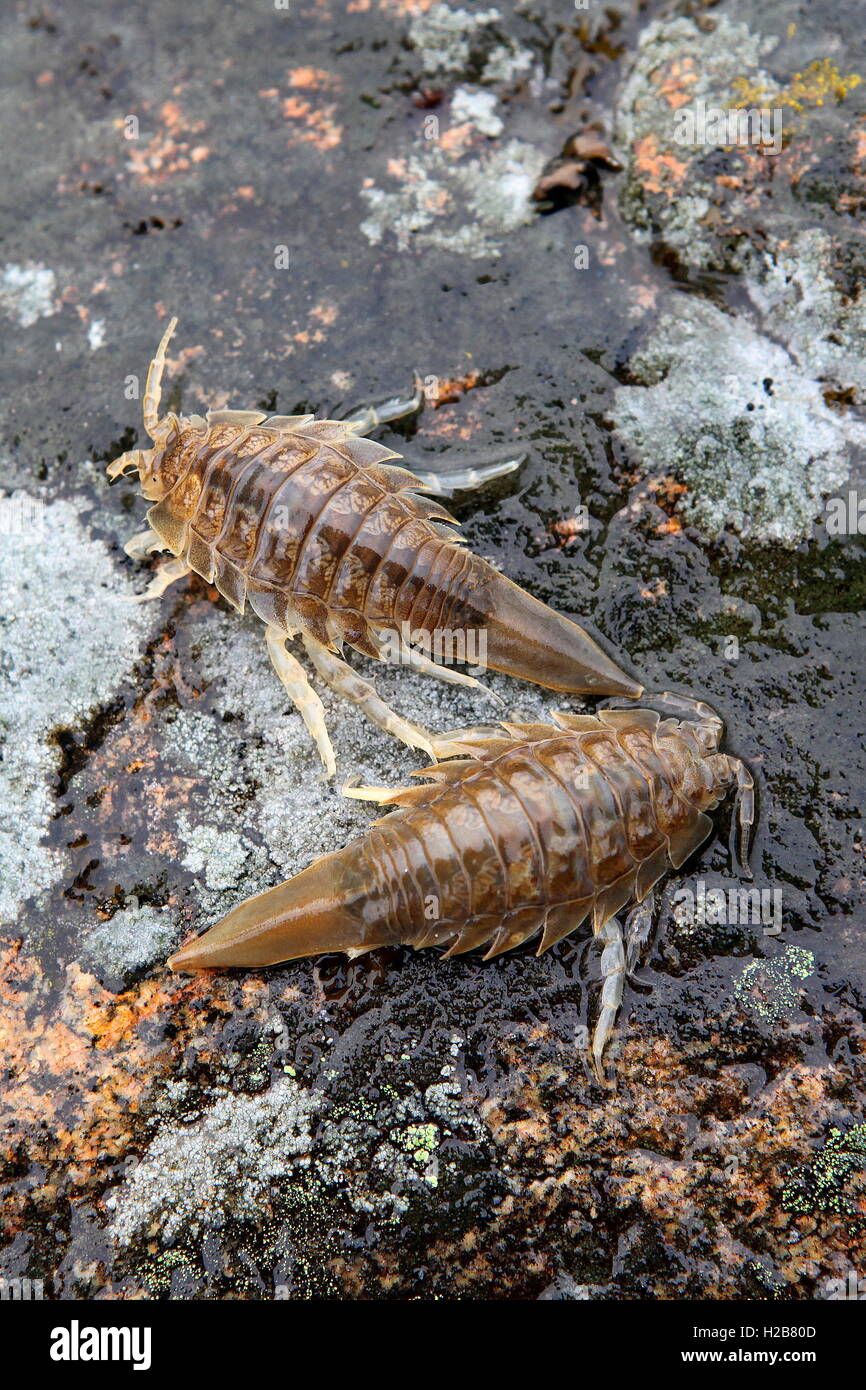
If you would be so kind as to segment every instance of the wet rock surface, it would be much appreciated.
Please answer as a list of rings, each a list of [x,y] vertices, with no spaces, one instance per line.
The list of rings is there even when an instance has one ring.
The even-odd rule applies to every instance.
[[[7,347],[0,472],[0,645],[3,1148],[3,1274],[44,1278],[50,1297],[811,1298],[863,1265],[864,1180],[863,548],[848,490],[862,488],[866,56],[855,10],[732,2],[571,11],[543,1],[470,8],[396,0],[293,5],[291,11],[204,4],[7,9],[0,24],[15,76],[0,99],[10,140],[0,297]],[[538,959],[527,949],[491,962],[395,950],[187,980],[163,968],[170,949],[237,903],[358,833],[375,812],[322,782],[316,754],[269,667],[260,623],[231,614],[202,580],[185,581],[152,605],[131,605],[148,572],[121,550],[145,511],[129,480],[108,489],[103,465],[139,439],[142,378],[168,313],[181,316],[169,363],[171,406],[338,412],[404,389],[411,365],[439,381],[438,405],[382,437],[426,468],[471,450],[519,443],[528,454],[520,472],[456,503],[469,543],[540,597],[589,626],[647,685],[708,699],[727,720],[727,747],[754,768],[761,802],[752,867],[769,916],[741,921],[720,812],[719,836],[667,883],[652,946],[626,994],[613,1052],[617,1089],[600,1089],[585,1066],[584,1036],[597,993],[598,957],[583,931]],[[399,785],[419,760],[323,692],[341,775]],[[391,704],[420,723],[446,729],[491,718],[483,699],[358,660]],[[709,107],[783,111],[781,148],[679,142],[677,116],[701,100]],[[545,214],[531,194],[574,135],[595,124],[613,157],[586,159]],[[564,700],[494,676],[507,707],[535,717]]]

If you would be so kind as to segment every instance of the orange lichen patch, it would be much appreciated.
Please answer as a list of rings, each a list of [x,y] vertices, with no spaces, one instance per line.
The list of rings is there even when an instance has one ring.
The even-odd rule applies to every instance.
[[[674,534],[682,531],[682,523],[675,517],[668,517],[666,521],[655,527],[655,534],[661,535]]]
[[[205,349],[203,345],[186,347],[173,356],[169,356],[166,360],[166,370],[173,375],[181,373],[194,360],[205,353]]]
[[[693,94],[682,89],[693,86],[699,76],[694,58],[686,56],[662,65],[651,74],[651,80],[658,89],[659,95],[663,97],[675,111],[690,101]]]
[[[478,1107],[493,1142],[497,1165],[510,1174],[537,1168],[538,1175],[501,1203],[483,1232],[483,1249],[504,1249],[526,1229],[589,1231],[599,1217],[599,1200],[621,1213],[639,1210],[669,1246],[674,1259],[687,1254],[699,1229],[713,1248],[704,1270],[706,1296],[742,1297],[745,1254],[757,1229],[778,1281],[802,1288],[805,1261],[813,1261],[815,1278],[836,1252],[850,1260],[859,1242],[844,1219],[827,1219],[814,1233],[780,1206],[792,1153],[809,1154],[834,1108],[834,1078],[802,1063],[787,1063],[773,1081],[753,1096],[726,1033],[708,1025],[684,1054],[669,1038],[626,1035],[617,1063],[617,1091],[591,1105],[575,1076],[572,1058],[552,1059],[541,1069],[532,1064],[532,1041],[525,1030],[502,1044],[507,1081]],[[469,1288],[487,1276],[462,1261]],[[468,1253],[478,1248],[470,1230],[462,1243]],[[545,1278],[557,1274],[554,1250]],[[703,1071],[703,1057],[713,1058],[712,1073]],[[439,1250],[444,1261],[454,1254],[443,1244]],[[794,1225],[802,1238],[791,1244]]]
[[[315,305],[308,313],[307,326],[296,331],[292,334],[293,342],[301,346],[306,346],[312,342],[322,342],[326,340],[327,334],[324,330],[334,324],[337,320],[339,311],[336,305],[329,303]]]
[[[319,150],[323,152],[333,148],[340,144],[342,137],[342,126],[338,125],[334,118],[336,107],[332,105],[316,107],[310,102],[293,96],[284,99],[282,105],[282,114],[288,120],[299,123],[303,128],[294,131],[293,142],[310,142]]]
[[[158,185],[173,175],[187,170],[208,158],[211,152],[208,146],[192,142],[192,137],[201,133],[206,128],[203,121],[186,122],[180,104],[175,101],[165,101],[160,108],[161,129],[148,140],[129,140],[128,167],[141,182],[149,186]],[[117,130],[124,130],[124,120],[120,118],[114,123]]]
[[[379,10],[388,11],[408,17],[424,13],[432,7],[439,0],[379,0]]]
[[[45,70],[38,75],[36,79],[37,85],[44,86],[50,85],[55,80],[55,74],[49,70]]]
[[[668,585],[665,579],[658,577],[643,587],[639,590],[640,596],[646,600],[655,601],[668,596]]]
[[[230,984],[203,978],[179,983],[175,977],[144,980],[115,997],[75,963],[68,966],[59,990],[46,979],[37,961],[22,952],[20,942],[0,941],[0,1043],[7,1075],[0,1103],[0,1153],[6,1163],[25,1145],[30,1163],[45,1167],[41,1182],[29,1190],[27,1202],[55,1207],[59,1190],[70,1196],[103,1185],[107,1162],[124,1157],[136,1141],[139,1120],[152,1087],[170,1074],[177,1054],[212,1028],[214,1016],[225,1017],[238,1008],[238,997]],[[266,983],[255,979],[242,993],[241,1004],[261,1014]],[[11,1236],[26,1213],[4,1205],[6,1234]],[[167,1040],[169,1022],[174,1036]]]
[[[165,101],[160,108],[160,116],[167,129],[174,134],[180,132],[183,127],[183,112],[179,103],[171,101]]]
[[[114,999],[76,965],[69,966],[60,1002],[55,1001],[36,961],[22,954],[17,944],[6,943],[0,957],[0,995],[4,1000],[0,1016],[0,1041],[9,1077],[2,1100],[6,1112],[2,1128],[10,1147],[27,1135],[33,1157],[60,1160],[72,1166],[73,1182],[81,1179],[80,1163],[95,1159],[101,1147],[116,1154],[145,1089],[140,1065],[152,1046],[140,1050],[131,1032],[110,1056],[97,1048],[101,1013],[114,1007]],[[74,1132],[82,1122],[88,1131],[87,1140]]]
[[[321,304],[314,307],[310,312],[310,317],[315,319],[328,326],[332,325],[336,322],[338,315],[338,310],[335,304]]]
[[[662,477],[648,479],[646,483],[648,491],[656,495],[657,500],[661,502],[674,502],[679,496],[688,491],[687,486],[677,481],[673,475],[668,474]]]
[[[482,384],[480,374],[477,370],[473,369],[463,375],[450,378],[438,378],[436,394],[429,402],[436,408],[458,401],[464,394]]]
[[[342,85],[339,77],[324,70],[311,67],[301,67],[288,70],[288,79],[291,86],[309,90],[336,89]]]
[[[587,528],[586,523],[581,517],[569,517],[552,523],[549,529],[558,545],[562,548],[567,548],[576,542],[580,536],[586,532]]]
[[[652,284],[639,284],[635,286],[633,293],[636,304],[643,310],[650,310],[654,308],[656,304],[658,296],[658,287]]]
[[[472,143],[475,136],[474,128],[471,122],[451,127],[440,134],[439,143],[439,148],[449,155],[456,158],[465,152]]]
[[[638,172],[642,176],[645,189],[649,192],[660,193],[664,192],[671,193],[682,184],[688,169],[688,163],[670,154],[663,154],[659,150],[657,137],[651,133],[638,139],[634,146],[635,165]]]

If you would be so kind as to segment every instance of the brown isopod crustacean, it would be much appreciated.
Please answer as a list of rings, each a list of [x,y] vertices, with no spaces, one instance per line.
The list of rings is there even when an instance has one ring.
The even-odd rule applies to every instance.
[[[510,723],[443,734],[443,751],[453,758],[420,771],[432,781],[404,789],[349,788],[347,794],[398,806],[342,850],[322,856],[290,880],[243,903],[168,960],[175,971],[232,966],[262,967],[313,954],[343,950],[350,958],[385,945],[448,946],[449,956],[487,945],[487,960],[540,933],[539,954],[575,930],[588,916],[601,947],[602,999],[592,1041],[592,1060],[598,1077],[622,998],[624,982],[643,942],[647,908],[633,910],[623,931],[615,915],[632,900],[641,905],[667,870],[679,867],[708,837],[714,825],[708,814],[736,787],[731,833],[732,856],[746,875],[750,827],[754,818],[754,782],[745,763],[719,751],[724,725],[709,705],[665,693],[650,701],[677,716],[663,719],[655,709],[619,700],[591,715],[554,714],[555,725]]]
[[[375,724],[434,758],[440,756],[438,737],[394,712],[340,656],[343,646],[383,661],[385,653],[416,670],[458,684],[483,689],[473,676],[433,662],[413,639],[413,633],[484,633],[484,654],[477,664],[556,690],[578,694],[638,696],[643,688],[619,668],[581,628],[527,593],[465,547],[453,519],[439,502],[419,494],[436,483],[391,464],[400,455],[363,436],[373,426],[417,408],[420,398],[390,404],[388,413],[367,409],[344,421],[315,420],[313,416],[269,416],[259,411],[210,411],[205,418],[158,414],[166,350],[177,321],[172,318],[149,369],[143,403],[144,426],[155,447],[129,451],[108,466],[110,479],[136,469],[144,496],[153,503],[146,515],[150,526],[124,547],[133,558],[166,548],[172,553],[141,598],[158,597],[173,581],[193,571],[211,583],[241,613],[248,603],[265,623],[268,650],[280,678],[313,736],[329,776],[337,767],[321,704],[300,663],[286,650],[286,640],[299,634],[317,674],[335,691],[358,703]],[[473,472],[451,474],[454,486]]]

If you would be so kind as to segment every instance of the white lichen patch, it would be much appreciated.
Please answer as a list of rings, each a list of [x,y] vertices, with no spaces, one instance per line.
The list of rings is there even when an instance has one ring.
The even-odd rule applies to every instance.
[[[504,128],[503,121],[497,113],[498,100],[495,93],[478,88],[458,87],[453,95],[451,103],[451,121],[453,125],[469,124],[482,134],[491,137],[499,136]]]
[[[453,9],[445,4],[435,4],[428,11],[415,15],[409,29],[409,40],[419,52],[425,73],[430,76],[464,73],[473,61],[482,62],[480,77],[483,82],[511,82],[531,66],[533,59],[531,52],[508,39],[496,40],[495,27],[502,17],[498,9],[490,8],[473,12],[461,8]]]
[[[232,831],[222,831],[215,827],[205,824],[191,826],[185,816],[178,816],[178,830],[188,847],[188,851],[182,862],[185,867],[194,873],[203,875],[205,885],[214,892],[237,886],[243,879],[246,866],[251,854],[251,849],[238,834]]]
[[[16,264],[10,263],[4,266],[0,280],[0,308],[22,327],[30,327],[40,318],[50,316],[56,312],[55,293],[56,277],[51,269],[37,263]]]
[[[140,907],[131,907],[115,913],[110,919],[93,927],[85,939],[80,958],[87,969],[91,969],[111,988],[118,988],[155,964],[164,960],[177,941],[178,929],[172,914],[166,909],[159,910],[147,905]]]
[[[400,186],[391,192],[375,187],[361,190],[371,212],[360,228],[371,244],[378,244],[391,234],[402,252],[414,247],[434,247],[478,258],[500,255],[502,238],[533,220],[535,213],[529,198],[545,161],[543,153],[527,143],[512,138],[491,152],[458,163],[451,160],[433,141],[421,154],[413,154],[401,162]]]
[[[153,609],[128,603],[121,575],[105,544],[87,536],[73,502],[58,501],[39,508],[39,534],[0,532],[0,742],[4,743],[0,772],[0,920],[11,921],[21,901],[50,887],[63,870],[65,859],[42,842],[56,806],[50,783],[60,761],[60,749],[50,740],[58,728],[74,728],[92,711],[112,698],[139,658],[158,614]]]
[[[203,1231],[222,1228],[229,1219],[260,1221],[277,1185],[298,1178],[308,1166],[313,1142],[311,1124],[320,1104],[320,1097],[286,1077],[276,1080],[267,1092],[254,1096],[222,1095],[202,1117],[190,1124],[169,1123],[157,1133],[141,1162],[117,1194],[105,1202],[112,1213],[111,1232],[118,1244],[126,1245],[137,1237],[158,1237],[168,1245],[182,1234],[194,1238]]]
[[[770,335],[783,341],[801,368],[815,378],[838,383],[841,388],[852,388],[859,403],[866,401],[866,292],[861,285],[854,296],[842,292],[831,274],[833,243],[829,234],[818,228],[807,228],[785,242],[750,258],[746,287]]]
[[[93,319],[88,327],[87,336],[88,343],[91,351],[97,350],[105,345],[105,321],[101,319]]]
[[[686,517],[711,537],[730,525],[744,536],[792,545],[809,534],[827,496],[847,482],[850,445],[866,446],[866,425],[833,410],[824,401],[822,383],[807,374],[783,346],[760,333],[745,317],[726,314],[708,303],[681,295],[675,311],[662,316],[644,346],[630,361],[631,370],[644,385],[618,387],[614,394],[613,420],[621,436],[655,474],[673,473],[689,487],[680,505]]]

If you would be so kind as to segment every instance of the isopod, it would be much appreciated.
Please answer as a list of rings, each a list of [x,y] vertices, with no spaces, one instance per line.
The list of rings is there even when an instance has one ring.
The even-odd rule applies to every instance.
[[[643,688],[619,668],[581,628],[527,593],[465,547],[454,520],[439,502],[419,494],[434,488],[437,480],[392,465],[399,455],[364,436],[375,425],[418,407],[419,399],[389,402],[386,411],[367,409],[344,421],[229,410],[211,411],[205,416],[158,415],[166,351],[177,322],[172,318],[149,369],[143,403],[144,426],[154,447],[129,451],[108,466],[111,479],[136,469],[143,494],[151,503],[147,530],[131,538],[124,549],[134,558],[167,548],[172,554],[141,597],[155,598],[177,579],[193,571],[212,584],[242,614],[247,602],[266,625],[266,645],[279,677],[307,725],[330,777],[337,767],[321,704],[301,665],[286,649],[287,640],[299,634],[316,673],[336,692],[356,702],[379,727],[436,758],[438,737],[394,712],[341,657],[344,646],[382,661],[388,655],[418,671],[461,685],[483,689],[474,677],[430,660],[416,634],[484,633],[482,665],[557,690],[581,694],[638,696]],[[449,482],[458,486],[513,468],[514,463],[454,471]]]
[[[385,945],[448,946],[447,957],[486,945],[485,961],[539,934],[538,955],[571,933],[588,917],[602,950],[600,1007],[592,1038],[592,1060],[597,1074],[621,1004],[625,978],[642,944],[648,905],[631,912],[623,932],[616,915],[631,901],[642,905],[663,874],[680,867],[712,832],[711,811],[736,787],[730,852],[748,876],[748,840],[754,816],[754,782],[744,762],[719,751],[724,725],[709,705],[667,693],[651,698],[670,718],[635,702],[613,701],[595,715],[554,714],[555,724],[507,723],[443,734],[451,758],[415,773],[433,780],[404,789],[353,788],[346,793],[399,807],[342,850],[322,856],[290,880],[243,903],[168,960],[176,971],[231,966],[261,967],[321,952],[342,951],[351,957]]]

